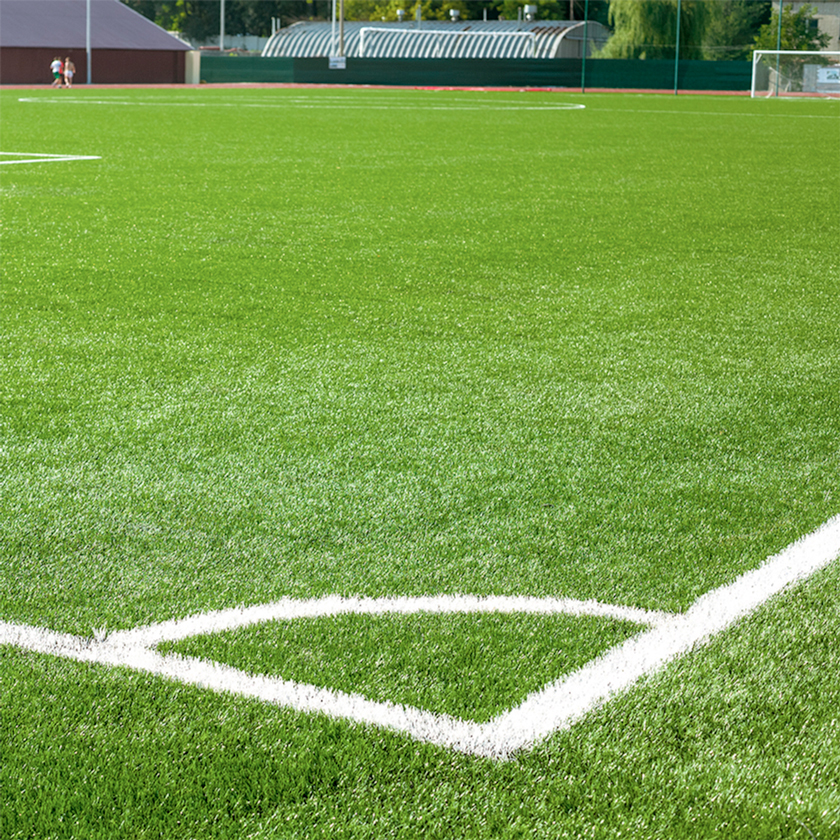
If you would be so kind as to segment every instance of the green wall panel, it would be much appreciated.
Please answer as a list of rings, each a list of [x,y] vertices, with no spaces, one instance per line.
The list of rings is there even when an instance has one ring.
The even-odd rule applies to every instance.
[[[209,83],[262,82],[419,86],[581,87],[581,61],[577,59],[408,59],[348,58],[346,70],[330,70],[327,57],[307,58],[263,58],[259,56],[239,56],[201,55],[201,79]],[[586,89],[602,88],[674,90],[674,62],[667,60],[621,60],[589,59],[586,63]],[[751,66],[747,61],[691,61],[679,62],[679,88],[685,90],[715,90],[724,91],[749,90]]]
[[[261,83],[294,83],[294,58],[264,58],[260,56],[239,56],[209,55],[201,54],[200,79],[208,83],[240,83],[244,82]]]

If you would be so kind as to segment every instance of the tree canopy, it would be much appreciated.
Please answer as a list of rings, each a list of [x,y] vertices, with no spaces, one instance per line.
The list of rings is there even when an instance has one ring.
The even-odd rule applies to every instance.
[[[781,21],[781,44],[778,48],[785,50],[822,50],[829,44],[830,36],[826,33],[820,33],[816,26],[815,14],[816,8],[809,5],[804,5],[795,11],[789,6],[783,6]],[[755,39],[754,49],[777,50],[779,23],[778,9],[774,9],[769,22],[761,27]]]
[[[486,11],[489,20],[503,18],[515,20],[526,0],[345,0],[345,17],[349,20],[398,20],[397,9],[404,9],[407,19],[414,18],[417,5],[420,1],[423,19],[449,19],[449,9],[458,8],[462,19],[482,19]],[[225,0],[225,31],[230,34],[247,34],[265,37],[271,33],[271,18],[278,18],[284,26],[299,20],[330,20],[333,0]],[[220,0],[120,0],[169,31],[177,31],[193,41],[201,42],[218,35],[220,27]],[[530,0],[537,8],[536,18],[550,20],[583,19],[585,0]],[[588,0],[589,19],[607,23],[608,0]]]
[[[721,0],[711,4],[703,38],[703,58],[710,60],[750,60],[754,40],[761,26],[770,19],[771,3],[754,0]]]
[[[777,49],[778,11],[772,10],[770,0],[680,0],[680,54],[681,58],[748,59],[753,49]],[[610,25],[615,31],[598,56],[606,58],[673,58],[675,53],[678,0],[588,0],[588,18]],[[450,9],[458,9],[461,19],[502,18],[515,20],[526,0],[345,0],[345,17],[349,20],[398,20],[397,10],[404,9],[406,19],[413,19],[419,2],[423,19],[449,19]],[[333,0],[225,0],[225,31],[230,34],[270,35],[272,17],[286,25],[301,20],[330,20]],[[220,27],[220,0],[121,0],[168,31],[177,31],[196,43],[205,42],[218,35]],[[831,38],[816,28],[815,7],[806,5],[795,10],[789,5],[782,8],[782,50],[824,50]],[[583,20],[586,0],[532,0],[537,7],[537,20]]]
[[[609,21],[615,32],[598,55],[604,58],[641,59],[674,58],[676,47],[678,0],[611,0],[609,8]],[[709,6],[702,0],[684,0],[681,4],[680,31],[680,55],[684,58],[699,58],[703,36],[709,16]]]
[[[680,6],[680,58],[748,60],[754,48],[776,49],[778,30],[778,11],[772,9],[769,0],[681,0],[611,0],[609,7],[609,23],[615,29],[613,34],[599,55],[606,58],[673,58],[676,50],[677,13]],[[818,31],[814,7],[806,4],[795,10],[789,5],[782,8],[782,50],[820,50],[827,46],[831,36]]]

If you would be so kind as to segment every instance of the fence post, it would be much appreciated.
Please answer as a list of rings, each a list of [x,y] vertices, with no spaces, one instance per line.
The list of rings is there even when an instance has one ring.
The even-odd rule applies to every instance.
[[[678,76],[679,66],[680,44],[680,31],[681,9],[681,0],[678,0],[677,9],[676,36],[675,66],[674,75],[674,94],[677,95],[678,91]]]
[[[581,73],[581,83],[582,93],[585,93],[585,89],[586,81],[585,82],[586,61],[588,42],[587,28],[588,24],[588,4],[589,0],[585,0],[584,15],[583,46],[582,64]]]
[[[782,21],[782,14],[783,0],[779,0],[778,22],[776,67],[775,92],[775,96],[778,97],[780,68],[780,57],[779,52],[781,49]]]

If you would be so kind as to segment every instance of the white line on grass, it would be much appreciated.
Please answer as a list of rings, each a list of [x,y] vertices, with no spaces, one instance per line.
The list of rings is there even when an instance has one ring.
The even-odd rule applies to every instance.
[[[588,103],[561,103],[525,104],[514,102],[478,102],[467,104],[452,102],[431,105],[420,102],[405,104],[393,104],[396,100],[386,101],[379,95],[374,94],[377,98],[363,101],[337,98],[319,98],[288,97],[269,102],[256,102],[241,100],[230,102],[165,101],[143,100],[22,97],[17,100],[22,103],[112,105],[127,106],[271,108],[396,110],[467,111],[559,111],[588,109],[600,112],[679,116],[754,117],[766,117],[792,119],[837,119],[836,114],[807,114],[777,113],[760,110],[749,112],[730,111],[712,112],[673,108],[652,109],[600,107],[595,100]]]
[[[199,102],[160,101],[138,100],[114,100],[72,99],[64,97],[52,99],[46,98],[24,97],[17,101],[24,103],[55,104],[68,104],[173,107],[223,107],[271,109],[284,108],[327,109],[401,110],[464,111],[560,111],[585,109],[585,104],[569,103],[553,103],[538,105],[524,105],[501,103],[477,103],[473,105],[445,104],[421,104],[415,103],[403,105],[381,104],[371,102],[345,101],[347,102],[291,99],[272,102],[255,103],[246,101],[224,102],[217,101]]]
[[[270,621],[325,617],[346,614],[366,614],[370,615],[432,613],[509,613],[558,614],[599,617],[628,621],[654,627],[670,619],[671,614],[597,602],[522,596],[496,596],[440,595],[434,596],[382,598],[346,598],[335,596],[306,600],[284,599],[272,603],[200,614],[159,624],[113,633],[110,638],[129,644],[153,646],[165,641],[176,641],[196,636],[216,633]]]
[[[663,109],[609,108],[591,104],[589,108],[593,111],[617,113],[640,113],[654,115],[716,116],[725,117],[729,116],[744,117],[774,117],[808,119],[837,119],[837,114],[802,114],[776,113],[764,111],[746,112],[711,112],[677,109]]]
[[[35,153],[13,152],[0,152],[0,156],[11,156],[20,159],[8,160],[0,160],[0,165],[4,165],[28,163],[55,162],[61,162],[83,160],[99,160],[102,156],[82,155],[68,155]]]
[[[684,615],[668,615],[590,602],[556,599],[456,596],[380,599],[348,599],[335,596],[305,601],[282,600],[273,604],[215,612],[138,629],[118,632],[101,641],[0,621],[0,643],[80,661],[134,669],[221,692],[230,692],[304,712],[315,712],[403,732],[416,739],[471,754],[500,759],[530,748],[552,733],[568,727],[644,676],[653,674],[669,662],[705,642],[793,584],[804,580],[840,556],[840,516],[836,516],[810,535],[800,539],[752,571],[700,597]],[[483,725],[406,706],[371,701],[363,697],[271,677],[250,675],[226,665],[173,654],[163,655],[152,648],[161,641],[179,639],[271,620],[363,612],[369,614],[432,612],[502,612],[566,613],[630,619],[653,627],[615,647],[573,673],[528,696],[522,704]]]

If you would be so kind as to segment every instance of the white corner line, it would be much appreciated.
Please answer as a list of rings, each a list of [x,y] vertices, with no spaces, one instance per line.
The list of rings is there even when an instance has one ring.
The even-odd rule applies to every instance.
[[[702,595],[685,614],[674,616],[672,620],[632,638],[610,650],[574,673],[529,696],[521,705],[493,721],[492,745],[503,757],[517,750],[527,749],[554,732],[565,729],[644,676],[653,674],[669,662],[703,644],[789,587],[805,580],[840,556],[840,516],[835,516],[814,532],[796,541],[779,553],[770,557],[759,568],[743,574],[732,582]]]
[[[317,618],[347,614],[365,614],[369,615],[435,613],[440,614],[497,613],[563,614],[580,617],[588,616],[627,621],[648,626],[657,626],[673,618],[672,614],[598,602],[571,599],[541,598],[526,596],[480,596],[455,594],[431,596],[405,596],[378,598],[328,596],[302,600],[286,598],[271,603],[229,609],[194,615],[157,624],[112,633],[109,639],[127,644],[156,645],[166,641],[173,642],[200,635],[223,632],[269,621]]]
[[[215,612],[134,630],[115,632],[101,641],[8,622],[0,622],[0,645],[12,645],[32,651],[115,667],[125,667],[216,691],[233,693],[303,712],[318,713],[402,732],[417,740],[488,758],[506,759],[531,748],[549,735],[567,728],[646,675],[652,675],[674,659],[701,645],[787,588],[806,579],[840,556],[840,515],[732,582],[702,595],[685,614],[671,615],[570,599],[462,595],[369,599],[332,596],[304,601],[285,599],[272,604]],[[613,648],[571,674],[528,696],[521,705],[483,724],[397,704],[376,702],[360,696],[271,677],[251,675],[226,665],[173,654],[163,655],[152,648],[159,643],[281,618],[317,617],[360,612],[368,614],[402,613],[527,612],[593,615],[639,621],[652,628]]]

